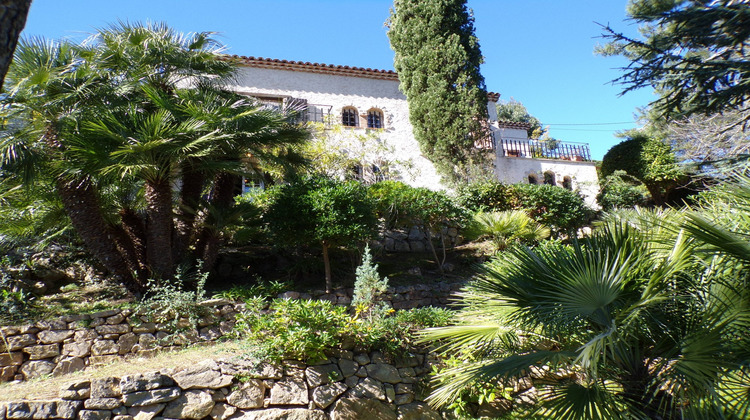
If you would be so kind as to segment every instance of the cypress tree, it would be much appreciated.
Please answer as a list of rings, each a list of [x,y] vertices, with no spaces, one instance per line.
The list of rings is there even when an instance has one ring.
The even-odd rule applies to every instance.
[[[464,0],[395,0],[388,24],[388,35],[395,54],[395,68],[399,75],[400,87],[407,98],[415,137],[419,143],[423,154],[434,163],[437,170],[450,181],[465,179],[469,176],[472,168],[488,162],[487,155],[475,147],[474,142],[489,137],[486,86],[479,70],[482,59],[478,40],[474,34],[474,19]]]

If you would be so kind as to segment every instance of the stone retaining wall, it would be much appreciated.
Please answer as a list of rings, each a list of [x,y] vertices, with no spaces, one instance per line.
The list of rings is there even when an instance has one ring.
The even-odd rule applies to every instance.
[[[136,313],[130,309],[114,309],[91,314],[65,316],[58,319],[41,321],[31,325],[0,327],[0,382],[31,379],[50,374],[56,376],[84,369],[88,366],[107,364],[122,357],[135,355],[148,356],[161,349],[212,341],[232,331],[237,313],[243,306],[224,300],[210,300],[200,304],[204,309],[202,317],[192,320],[187,318],[165,319],[160,322],[153,322],[153,317],[142,312]]]
[[[322,363],[310,365],[296,361],[286,361],[280,366],[265,364],[257,365],[240,359],[208,361],[192,366],[156,372],[73,382],[61,388],[58,400],[8,402],[0,403],[0,420],[36,420],[59,419],[103,420],[150,420],[154,418],[223,420],[228,419],[277,419],[320,420],[333,419],[384,420],[411,419],[440,420],[441,416],[424,404],[420,390],[434,360],[428,353],[411,353],[390,364],[379,352],[357,354],[346,350],[338,350]]]
[[[423,229],[418,226],[413,226],[408,232],[395,230],[385,232],[381,241],[382,246],[386,251],[393,252],[430,252],[429,243]],[[441,232],[445,239],[445,244],[446,248],[452,248],[461,244],[462,240],[456,227],[443,227]],[[442,245],[439,235],[433,234],[431,236],[436,249],[441,249]]]
[[[180,318],[176,321],[153,322],[152,317],[142,312],[136,313],[131,309],[115,309],[91,314],[65,316],[56,320],[40,321],[32,325],[0,327],[0,382],[32,379],[47,375],[56,376],[111,362],[130,355],[149,356],[160,350],[204,342],[211,342],[230,333],[234,326],[236,313],[244,309],[244,304],[218,299],[214,299],[198,304],[205,309],[205,314],[197,319]],[[431,285],[418,285],[391,287],[381,298],[395,309],[407,309],[425,306],[444,306],[449,303],[450,295],[459,289],[464,283],[439,282]],[[339,289],[330,294],[320,291],[310,293],[288,292],[281,294],[281,298],[325,299],[340,305],[350,305],[353,289]]]

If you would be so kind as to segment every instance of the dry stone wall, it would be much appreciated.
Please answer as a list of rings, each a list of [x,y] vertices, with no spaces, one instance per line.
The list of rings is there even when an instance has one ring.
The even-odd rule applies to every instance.
[[[150,420],[154,418],[232,420],[273,419],[326,420],[356,419],[361,420],[415,419],[438,420],[442,417],[426,405],[420,392],[434,359],[429,353],[411,353],[391,363],[380,352],[356,353],[345,350],[338,350],[322,363],[308,364],[297,361],[286,361],[280,365],[258,364],[239,359],[209,361],[186,367],[155,372],[72,382],[62,387],[56,400],[44,401],[25,401],[0,403],[0,420],[41,420],[54,419],[107,420]]]
[[[231,333],[234,326],[236,314],[244,309],[244,304],[221,299],[214,299],[199,303],[205,313],[196,319],[183,318],[154,321],[151,315],[129,309],[116,309],[83,315],[72,315],[53,320],[40,321],[32,325],[0,327],[0,382],[32,379],[48,375],[56,376],[85,369],[90,366],[102,365],[130,356],[150,356],[157,352],[191,344],[211,342]],[[450,302],[450,296],[463,286],[462,282],[440,282],[428,285],[417,285],[390,287],[381,299],[395,309],[407,309],[425,306],[444,306]],[[288,292],[281,294],[279,298],[329,300],[339,305],[350,305],[353,289],[336,289],[331,295],[319,290],[310,293]]]
[[[56,376],[84,369],[89,366],[106,364],[127,356],[149,356],[159,350],[214,340],[231,332],[237,312],[243,306],[224,300],[209,300],[200,304],[204,315],[196,319],[180,318],[176,320],[168,318],[155,322],[154,317],[142,311],[136,313],[131,309],[114,309],[90,314],[65,316],[58,319],[40,321],[32,325],[0,327],[0,382],[32,379],[47,375]]]

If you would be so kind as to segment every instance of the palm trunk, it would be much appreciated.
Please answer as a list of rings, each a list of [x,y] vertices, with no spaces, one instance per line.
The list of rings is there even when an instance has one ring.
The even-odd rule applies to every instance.
[[[171,186],[167,179],[146,181],[145,192],[147,220],[146,241],[146,251],[147,261],[154,279],[169,279],[173,275],[174,267],[172,256],[172,232],[173,228],[172,201],[172,195]]]
[[[325,280],[325,289],[326,293],[332,293],[333,290],[332,285],[332,280],[331,269],[328,250],[329,246],[326,241],[322,241],[323,257],[324,262]]]
[[[10,65],[18,39],[25,25],[31,2],[31,0],[2,0],[0,3],[0,52],[0,87],[2,87],[5,75]]]
[[[117,245],[112,229],[103,218],[97,195],[93,185],[87,180],[68,180],[59,177],[56,182],[58,191],[65,210],[76,232],[80,236],[87,248],[104,266],[117,281],[121,283],[133,294],[140,295],[143,291],[141,287],[135,280],[131,270]]]
[[[120,211],[120,215],[123,235],[124,235],[132,249],[132,258],[136,267],[137,279],[145,289],[149,274],[146,252],[146,231],[144,223],[142,219],[133,209],[125,208]]]
[[[200,200],[204,185],[205,178],[203,174],[196,171],[192,170],[191,165],[183,165],[182,170],[181,187],[179,204],[176,210],[175,227],[173,245],[173,257],[174,261],[183,262],[195,231],[196,227],[196,217]]]
[[[218,257],[220,241],[221,228],[215,219],[209,216],[205,223],[212,225],[207,225],[202,228],[196,248],[199,256],[203,263],[203,268],[208,271],[213,267]],[[219,212],[225,212],[232,206],[234,197],[235,188],[238,181],[238,176],[227,173],[221,173],[216,176],[213,190],[211,194],[211,199],[210,204],[214,211]]]

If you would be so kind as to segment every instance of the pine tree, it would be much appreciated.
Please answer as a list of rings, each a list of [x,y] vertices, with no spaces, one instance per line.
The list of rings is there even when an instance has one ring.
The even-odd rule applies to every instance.
[[[407,97],[414,134],[420,145],[423,154],[434,163],[438,171],[447,178],[453,181],[466,178],[472,166],[485,163],[486,156],[474,146],[475,142],[488,136],[486,121],[488,117],[486,87],[478,67],[483,62],[478,41],[474,33],[474,19],[464,0],[396,0],[388,24],[388,34],[391,45],[395,52],[395,68],[399,75],[400,87]]]

